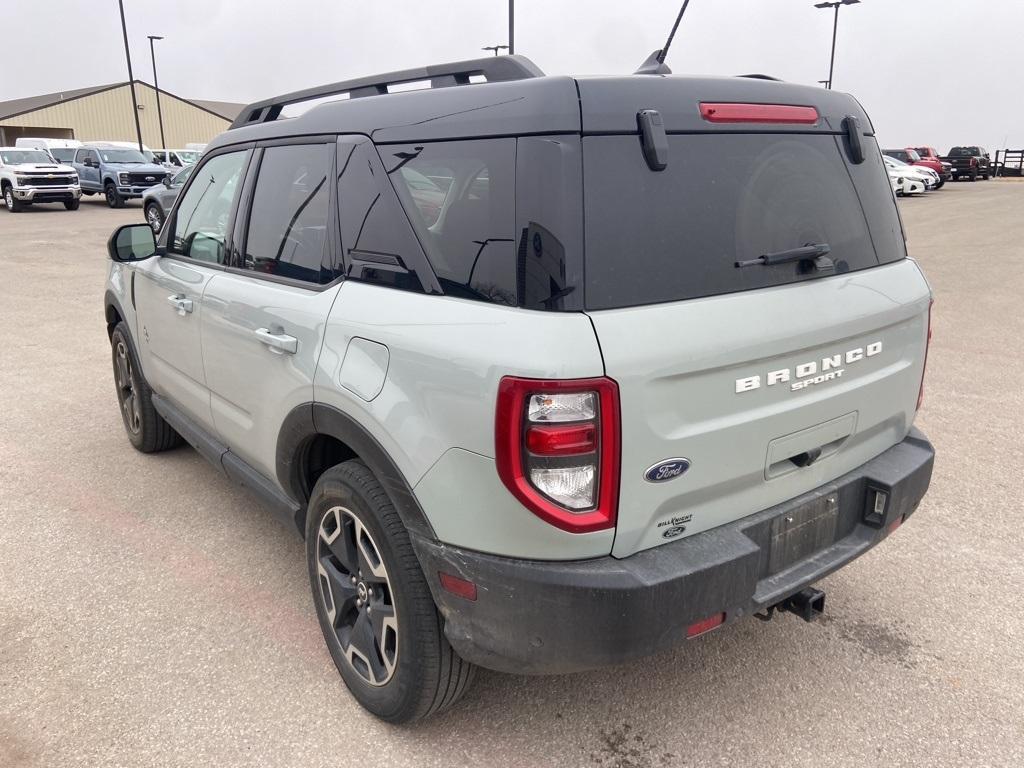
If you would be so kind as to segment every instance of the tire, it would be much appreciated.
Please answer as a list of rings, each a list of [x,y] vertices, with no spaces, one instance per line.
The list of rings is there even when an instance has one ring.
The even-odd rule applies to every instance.
[[[445,639],[442,620],[434,603],[405,528],[379,481],[363,462],[355,458],[325,471],[315,484],[308,506],[306,526],[307,561],[315,608],[328,649],[348,689],[365,710],[391,723],[411,723],[451,707],[469,688],[477,668],[459,657]]]
[[[154,202],[149,202],[145,208],[145,214],[146,220],[155,234],[158,234],[164,222],[164,217],[159,205]]]
[[[972,171],[969,177],[970,182],[976,182],[978,179],[978,175],[977,171]]]
[[[944,186],[945,182],[945,179],[940,178],[937,184],[935,185],[934,190],[936,191],[940,189]]]
[[[106,201],[109,207],[114,208],[123,208],[125,205],[125,200],[118,192],[115,185],[109,182],[104,187],[104,193]]]
[[[985,181],[989,180],[990,176],[990,174],[989,173],[985,173],[982,175],[982,179]]]
[[[80,199],[69,200],[63,201],[64,206],[66,210],[71,211],[77,210],[80,205]]]
[[[22,201],[17,200],[14,196],[12,187],[8,185],[3,188],[3,194],[5,206],[9,212],[14,213],[22,211],[24,207]]]
[[[144,453],[154,453],[174,448],[183,442],[177,432],[159,415],[152,403],[152,392],[143,376],[126,324],[122,321],[118,323],[111,335],[112,360],[118,404],[129,440],[136,449]]]

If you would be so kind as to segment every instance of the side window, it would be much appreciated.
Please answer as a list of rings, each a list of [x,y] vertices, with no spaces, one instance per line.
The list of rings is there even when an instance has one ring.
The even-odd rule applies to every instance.
[[[264,150],[252,201],[242,267],[249,270],[319,284],[329,283],[335,276],[326,249],[328,239],[329,179],[334,144],[272,146]]]
[[[194,170],[195,166],[194,165],[185,167],[174,176],[171,182],[172,186],[182,187]]]
[[[393,183],[415,226],[444,292],[451,295],[513,306],[517,305],[517,240],[515,232],[515,139],[489,139],[443,142],[421,145],[387,145],[378,148]]]
[[[200,261],[224,264],[226,260],[226,237],[232,205],[238,191],[239,183],[247,155],[245,150],[216,156],[197,169],[191,183],[179,203],[174,222],[174,229],[168,240],[170,251]]]
[[[339,142],[337,152],[339,217],[344,263],[350,278],[399,289],[421,292],[433,282],[427,275],[428,268],[424,263],[422,250],[397,199],[372,142],[364,140]]]

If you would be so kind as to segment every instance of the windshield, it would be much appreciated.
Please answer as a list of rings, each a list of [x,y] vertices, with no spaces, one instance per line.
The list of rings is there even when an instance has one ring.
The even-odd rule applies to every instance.
[[[884,159],[887,164],[893,167],[898,167],[907,166],[908,164],[901,160],[897,158],[891,156],[885,155]]]
[[[62,163],[70,163],[74,158],[76,151],[74,148],[52,148],[49,153],[58,161]]]
[[[199,158],[199,152],[188,150],[178,150],[176,154],[177,154],[181,161],[187,164],[193,164],[197,162]]]
[[[949,152],[950,156],[974,156],[981,154],[977,147],[955,147]]]
[[[11,165],[26,163],[53,164],[51,158],[43,150],[3,150],[0,154],[4,164]]]
[[[143,164],[150,162],[140,151],[133,149],[98,149],[99,153],[103,162],[108,163],[120,163]]]
[[[917,151],[911,149],[906,151],[908,158],[911,162],[916,162],[922,159],[920,155]]]
[[[929,148],[925,147],[919,147],[914,149],[921,158],[930,157],[931,155]]]

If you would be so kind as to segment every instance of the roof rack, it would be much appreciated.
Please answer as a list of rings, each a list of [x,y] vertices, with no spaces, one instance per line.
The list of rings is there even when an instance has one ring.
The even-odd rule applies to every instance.
[[[746,74],[738,75],[738,77],[764,80],[782,82],[780,78],[764,74],[756,73],[752,73],[750,74]]]
[[[470,77],[482,77],[488,82],[512,81],[545,76],[543,72],[528,58],[518,55],[495,56],[405,70],[359,78],[293,92],[247,105],[231,125],[230,129],[277,120],[285,106],[347,93],[350,99],[388,94],[391,86],[429,80],[431,89],[471,84]]]

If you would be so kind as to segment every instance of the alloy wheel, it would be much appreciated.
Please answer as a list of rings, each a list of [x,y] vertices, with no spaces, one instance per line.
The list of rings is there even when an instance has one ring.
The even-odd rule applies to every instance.
[[[362,521],[348,508],[336,506],[329,509],[321,520],[317,543],[317,566],[321,597],[328,620],[348,664],[364,680],[372,686],[383,686],[391,680],[396,669],[398,648],[398,621],[389,577],[378,547]]]
[[[154,233],[158,233],[162,225],[162,217],[155,205],[149,205],[146,210],[146,217],[149,224]]]
[[[119,339],[115,346],[115,361],[116,381],[118,389],[118,398],[126,428],[133,434],[138,434],[141,427],[141,414],[138,399],[136,382],[134,378],[134,370],[124,341]]]
[[[14,202],[13,193],[10,187],[9,187],[4,190],[4,197],[6,206],[9,211],[14,211]]]

